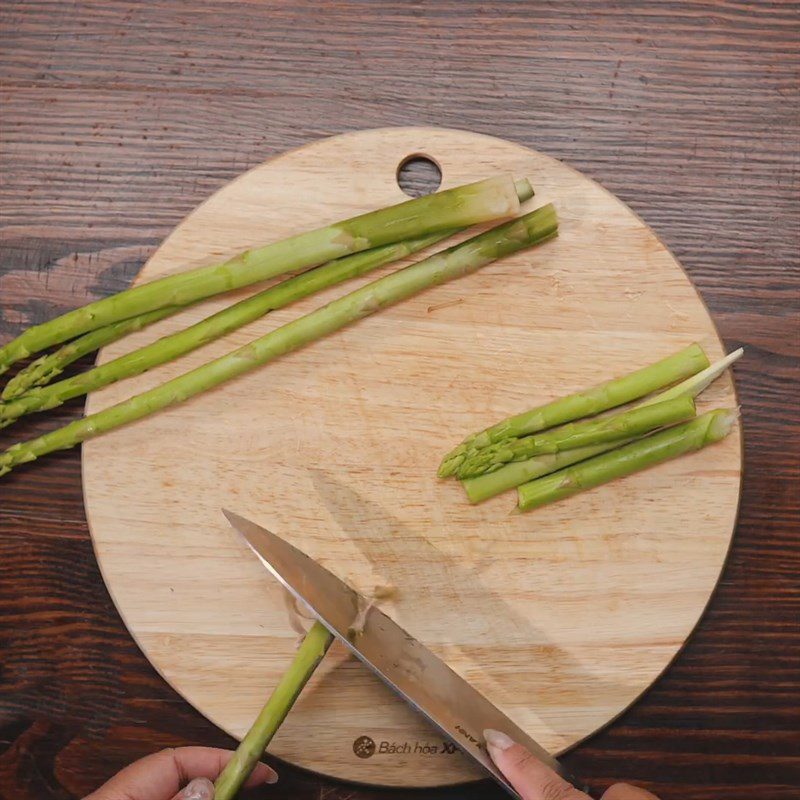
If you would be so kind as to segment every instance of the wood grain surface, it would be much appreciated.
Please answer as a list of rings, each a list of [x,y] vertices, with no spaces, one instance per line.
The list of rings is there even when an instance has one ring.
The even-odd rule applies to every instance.
[[[553,202],[559,212],[559,238],[426,292],[168,412],[93,441],[84,448],[83,475],[86,512],[101,572],[127,627],[161,674],[203,714],[237,737],[243,736],[293,656],[297,635],[280,586],[234,535],[219,509],[229,506],[286,537],[368,596],[376,585],[395,586],[396,595],[384,609],[549,750],[560,752],[589,736],[626,708],[661,673],[684,643],[710,598],[728,551],[739,500],[742,443],[736,434],[719,446],[534,514],[513,514],[516,492],[471,507],[457,482],[437,482],[434,467],[461,434],[651,362],[697,340],[716,361],[723,349],[708,313],[680,265],[646,225],[602,187],[550,157],[494,137],[442,128],[397,127],[332,136],[276,157],[230,182],[185,218],[150,259],[136,280],[147,280],[225,259],[245,248],[403,200],[396,171],[413,153],[425,153],[439,165],[445,189],[500,172],[529,177],[537,193],[526,209]],[[442,786],[472,780],[480,773],[346,652],[337,648],[314,677],[269,751],[310,770],[353,781],[393,786]],[[90,396],[86,411],[97,412],[228,352],[398,266],[391,266],[273,313],[178,361]],[[232,303],[225,297],[211,300],[102,350],[103,363],[199,320]],[[728,375],[701,397],[701,410],[737,405]],[[377,753],[364,759],[353,746],[364,735],[376,741]],[[225,590],[210,593],[199,572]]]
[[[22,327],[127,285],[169,230],[210,192],[271,155],[330,133],[380,125],[437,124],[499,135],[565,160],[616,193],[649,223],[686,267],[714,316],[728,349],[744,344],[748,354],[736,372],[746,437],[744,493],[737,532],[723,579],[696,634],[667,673],[635,708],[565,757],[568,765],[600,788],[616,779],[637,781],[666,798],[731,800],[795,798],[798,783],[800,559],[798,555],[798,288],[798,7],[796,3],[533,3],[205,3],[156,1],[148,4],[6,2],[0,7],[2,78],[0,177],[0,335],[8,339]],[[78,452],[55,455],[0,482],[0,650],[0,795],[26,799],[79,797],[129,761],[159,747],[191,743],[230,745],[232,741],[184,703],[154,672],[123,627],[100,580],[84,519]],[[263,797],[370,799],[399,795],[337,783],[280,764],[283,780]],[[79,415],[82,404],[73,403],[18,430],[27,436]],[[429,790],[413,797],[491,797],[493,789]]]

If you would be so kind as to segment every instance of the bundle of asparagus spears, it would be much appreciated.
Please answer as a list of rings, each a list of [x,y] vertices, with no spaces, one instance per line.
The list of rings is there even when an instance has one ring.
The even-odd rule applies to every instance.
[[[0,403],[0,428],[9,425],[25,415],[54,408],[62,403],[181,356],[272,311],[328,287],[416,253],[472,225],[511,217],[507,222],[370,283],[235,350],[148,391],[34,439],[16,444],[0,454],[0,476],[47,453],[67,448],[199,394],[434,285],[463,276],[499,258],[547,240],[557,234],[556,212],[550,204],[516,218],[521,203],[534,196],[530,182],[502,175],[381,209],[239,254],[222,264],[196,269],[156,280],[95,302],[27,330],[0,349],[0,374],[29,356],[57,347],[29,364],[5,385]],[[296,275],[180,331],[81,374],[51,383],[68,365],[84,355],[208,297],[292,272]]]
[[[524,511],[531,510],[722,440],[730,432],[738,415],[737,409],[717,409],[696,417],[695,398],[743,354],[741,348],[711,366],[705,353],[696,343],[673,355],[630,374],[515,415],[469,437],[446,455],[439,466],[439,478],[454,476],[461,480],[471,503],[478,503],[512,488],[518,488],[518,509]],[[596,416],[646,397],[640,404],[602,416]]]

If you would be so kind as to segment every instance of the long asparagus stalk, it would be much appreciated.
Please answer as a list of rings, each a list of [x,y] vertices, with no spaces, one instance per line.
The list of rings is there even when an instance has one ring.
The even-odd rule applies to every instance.
[[[654,430],[687,420],[695,416],[695,407],[693,398],[682,396],[671,400],[627,410],[606,417],[585,419],[519,439],[512,439],[494,444],[470,454],[460,466],[457,474],[459,478],[475,477],[498,469],[508,462],[522,461],[538,455],[589,447],[609,442],[614,443],[641,436]]]
[[[299,271],[355,252],[514,215],[519,212],[519,201],[512,177],[504,175],[418,198],[362,215],[242,253],[221,264],[191,270],[159,279],[92,303],[41,325],[32,327],[0,349],[0,373],[22,358],[90,331],[168,305],[181,305],[293,271]]]
[[[524,461],[508,463],[499,470],[476,477],[467,479],[462,482],[470,503],[478,503],[540,477],[625,444],[632,440],[618,441],[551,454],[538,455]],[[744,350],[740,348],[702,371],[671,388],[644,401],[639,407],[668,401],[680,397],[695,398],[742,356]]]
[[[31,388],[48,384],[70,364],[82,357],[166,317],[170,316],[181,309],[176,306],[167,306],[90,332],[66,344],[53,353],[47,354],[37,359],[15,375],[6,385],[2,393],[2,400],[8,401],[24,394]]]
[[[455,474],[468,453],[507,439],[518,438],[578,419],[595,415],[601,412],[630,402],[697,373],[709,365],[707,356],[699,345],[693,344],[679,352],[651,365],[624,376],[616,378],[585,391],[564,397],[509,418],[468,438],[444,457],[437,474],[443,478]]]
[[[434,285],[465,275],[497,259],[552,237],[557,233],[557,220],[553,205],[548,205],[371,283],[269,333],[235,351],[139,395],[32,440],[14,445],[0,455],[0,477],[17,465],[31,461],[47,453],[68,448],[115,428],[185,400],[242,374]]]
[[[578,493],[699,449],[723,439],[731,430],[738,416],[736,409],[719,409],[702,415],[688,422],[669,428],[525,484],[518,488],[518,506],[521,511],[527,511],[574,495]]]
[[[289,279],[225,309],[183,330],[86,372],[45,388],[34,388],[11,401],[0,402],[0,428],[6,427],[22,415],[52,409],[71,399],[96,390],[119,380],[137,375],[198,348],[270,312],[343,281],[351,279],[424,249],[459,231],[440,233],[383,246],[341,258]],[[46,356],[34,363],[44,362],[76,345],[84,352],[90,352],[93,344],[115,333],[114,328],[130,327],[107,341],[113,341],[131,330],[137,330],[136,322],[151,317],[145,324],[165,316],[163,309],[90,332],[51,356]],[[528,180],[519,180],[515,185],[520,203],[534,195]],[[21,371],[7,386],[3,397],[26,371]],[[81,343],[87,339],[88,351]]]
[[[214,800],[232,800],[249,776],[287,715],[307,682],[326,653],[333,639],[332,634],[319,622],[315,622],[304,638],[291,665],[278,684],[254,723],[237,748],[232,758],[215,782]]]
[[[0,402],[0,428],[7,426],[22,415],[54,408],[69,400],[123,379],[137,375],[198,348],[268,313],[330,286],[366,273],[382,265],[405,257],[437,242],[449,234],[435,234],[424,238],[408,240],[347,256],[298,275],[239,302],[189,327],[85,372],[51,385],[32,389],[25,394],[5,403]],[[108,329],[104,328],[83,338]]]

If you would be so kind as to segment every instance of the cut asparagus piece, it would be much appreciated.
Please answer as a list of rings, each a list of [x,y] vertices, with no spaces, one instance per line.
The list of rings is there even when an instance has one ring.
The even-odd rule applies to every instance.
[[[459,468],[458,477],[463,479],[478,476],[498,469],[508,462],[522,461],[541,454],[550,454],[582,448],[639,437],[654,430],[687,420],[695,416],[695,407],[693,398],[684,395],[673,399],[623,411],[606,417],[585,419],[519,439],[512,439],[497,443],[469,454]]]
[[[509,463],[496,471],[462,481],[470,503],[478,503],[540,477],[591,457],[628,443],[628,441],[621,441],[556,453],[541,455],[522,461]],[[740,348],[716,362],[709,367],[675,386],[644,401],[640,406],[663,402],[683,396],[695,398],[742,356],[744,351]]]
[[[268,313],[340,282],[354,278],[386,264],[399,260],[428,247],[460,231],[448,231],[380,247],[340,258],[283,282],[219,312],[187,329],[166,337],[87,372],[43,389],[32,389],[14,402],[0,402],[0,428],[6,427],[22,415],[54,408],[68,400],[96,390],[119,380],[137,375],[198,348]],[[72,360],[168,314],[162,309],[91,332],[53,354],[38,360],[35,364],[51,361],[61,353],[70,350],[67,356]],[[533,196],[532,186],[525,178],[514,183],[519,201],[523,202]],[[7,385],[4,398],[14,385],[28,370],[23,370]],[[73,357],[70,348],[77,344],[81,352]],[[117,327],[121,332],[109,339]],[[51,372],[45,383],[57,373]]]
[[[378,267],[408,256],[433,244],[450,234],[436,234],[424,238],[408,240],[347,256],[298,275],[239,302],[189,327],[85,372],[51,385],[32,389],[25,394],[7,402],[0,402],[0,428],[7,426],[23,415],[55,408],[67,401],[123,379],[137,375],[194,350],[268,313],[330,286],[366,273]],[[82,337],[88,338],[105,328]]]
[[[522,485],[518,489],[518,506],[521,511],[527,511],[565,498],[696,450],[719,441],[729,434],[738,416],[737,409],[718,409],[702,415],[690,421],[661,431]]]
[[[98,328],[169,305],[185,305],[204,298],[271,278],[289,272],[303,270],[346,255],[380,246],[515,215],[519,210],[518,192],[510,175],[496,177],[417,198],[403,203],[364,214],[242,253],[221,264],[186,271],[149,282],[79,308],[41,325],[33,326],[0,349],[0,374],[20,359]]]
[[[627,375],[607,381],[588,390],[567,396],[506,419],[495,425],[469,437],[444,457],[437,474],[442,478],[454,475],[469,452],[507,439],[518,438],[585,417],[594,415],[637,399],[697,373],[709,365],[707,356],[698,344],[692,345],[662,360]]]
[[[482,502],[501,493],[562,469],[567,466],[574,464],[629,443],[632,439],[591,446],[556,453],[539,455],[523,461],[509,463],[496,471],[485,473],[477,477],[464,479],[462,483],[470,502],[474,504]]]
[[[237,748],[233,756],[215,783],[214,800],[232,800],[249,776],[264,753],[267,747],[330,646],[334,636],[319,622],[315,622],[304,638],[291,665],[278,684],[254,723]]]
[[[8,382],[2,393],[2,400],[8,401],[24,394],[30,389],[50,383],[57,376],[70,364],[82,357],[120,339],[129,334],[140,330],[179,311],[181,307],[167,306],[90,332],[61,347],[57,351],[40,357],[18,373]]]
[[[430,287],[466,275],[495,260],[553,237],[557,232],[557,218],[552,204],[503,224],[410,266],[381,278],[273,331],[230,353],[141,394],[32,440],[14,445],[0,455],[0,477],[10,471],[14,466],[34,460],[44,454],[71,447],[122,425],[183,401],[236,377]]]

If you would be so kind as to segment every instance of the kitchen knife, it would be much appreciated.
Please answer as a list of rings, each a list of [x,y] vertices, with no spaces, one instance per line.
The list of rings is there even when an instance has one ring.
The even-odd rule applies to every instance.
[[[223,513],[267,569],[296,598],[336,637],[391,688],[432,723],[461,750],[478,764],[513,797],[520,797],[493,763],[487,752],[482,731],[489,728],[501,731],[523,746],[545,764],[583,791],[584,787],[565,774],[561,764],[488,700],[433,653],[365,598],[313,559],[270,531],[232,512],[223,509]],[[357,619],[359,626],[357,632],[352,629]]]

